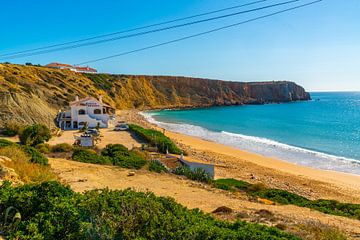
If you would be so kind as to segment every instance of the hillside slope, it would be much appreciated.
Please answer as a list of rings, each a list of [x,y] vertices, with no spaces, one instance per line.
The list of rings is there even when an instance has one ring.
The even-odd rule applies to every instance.
[[[137,109],[200,107],[222,105],[258,104],[274,102],[285,102],[311,99],[309,94],[301,87],[292,82],[283,81],[275,82],[263,82],[245,83],[183,77],[153,76],[120,75],[100,74],[82,74],[73,72],[69,70],[60,70],[43,67],[27,66],[8,64],[0,64],[0,126],[9,120],[13,120],[25,123],[42,122],[48,124],[54,118],[57,111],[67,106],[70,101],[74,100],[76,94],[80,97],[89,96],[97,97],[102,94],[105,102],[119,109]]]

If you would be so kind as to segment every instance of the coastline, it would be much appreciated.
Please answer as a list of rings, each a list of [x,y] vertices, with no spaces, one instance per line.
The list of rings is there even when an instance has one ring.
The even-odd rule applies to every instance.
[[[235,178],[254,183],[262,183],[270,187],[284,189],[288,190],[312,199],[332,199],[347,202],[360,203],[360,176],[357,175],[326,170],[322,170],[298,165],[278,159],[272,158],[249,152],[233,147],[191,136],[166,130],[166,135],[179,144],[190,155],[186,157],[196,161],[215,164],[215,178]],[[161,129],[154,124],[149,122],[138,111],[130,110],[128,111],[122,110],[119,115],[127,121],[158,129]]]

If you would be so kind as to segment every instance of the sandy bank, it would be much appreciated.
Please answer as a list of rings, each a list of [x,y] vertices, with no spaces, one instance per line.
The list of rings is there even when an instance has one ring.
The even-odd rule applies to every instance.
[[[215,164],[216,178],[235,178],[245,180],[251,182],[261,182],[271,187],[288,190],[312,199],[316,199],[323,198],[349,202],[360,203],[360,176],[332,171],[320,170],[298,165],[277,159],[271,158],[248,152],[232,147],[190,136],[173,132],[166,131],[166,135],[170,137],[189,153],[189,157],[200,161]],[[135,111],[119,111],[118,114],[128,121],[156,128],[157,127],[149,123],[140,115]]]

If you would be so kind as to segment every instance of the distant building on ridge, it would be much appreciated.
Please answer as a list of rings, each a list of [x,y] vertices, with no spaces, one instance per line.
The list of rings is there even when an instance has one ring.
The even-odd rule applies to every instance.
[[[84,67],[80,66],[75,66],[68,64],[58,63],[54,62],[56,63],[51,63],[46,65],[45,67],[53,68],[58,69],[68,69],[75,72],[84,73],[97,73],[97,70],[93,68],[87,67],[89,66]]]

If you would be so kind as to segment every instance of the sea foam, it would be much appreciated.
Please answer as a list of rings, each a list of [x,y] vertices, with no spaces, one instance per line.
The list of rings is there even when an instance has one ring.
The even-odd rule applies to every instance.
[[[211,131],[200,126],[197,126],[185,123],[170,123],[157,121],[154,117],[158,113],[148,112],[141,112],[141,115],[150,122],[170,131],[176,132],[208,140],[247,151],[259,154],[267,157],[271,157],[291,162],[296,164],[324,170],[329,170],[342,172],[360,175],[360,161],[355,159],[347,158],[324,153],[312,150],[289,145],[269,139],[254,136],[250,136],[237,133],[233,133],[224,131],[219,132]]]

